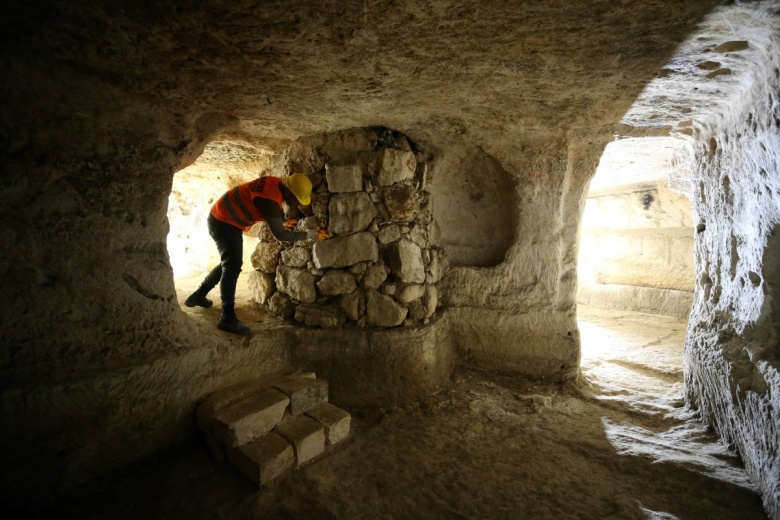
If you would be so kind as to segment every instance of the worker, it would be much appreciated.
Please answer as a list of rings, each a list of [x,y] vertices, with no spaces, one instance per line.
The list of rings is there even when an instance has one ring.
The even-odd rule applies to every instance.
[[[279,241],[290,242],[305,240],[320,241],[330,236],[327,229],[295,232],[296,219],[284,220],[283,201],[295,212],[298,205],[307,206],[311,203],[312,186],[308,177],[297,172],[285,180],[278,177],[268,176],[234,187],[223,195],[212,207],[207,220],[209,233],[215,242],[221,258],[220,264],[212,269],[196,291],[185,300],[185,306],[210,308],[213,302],[207,298],[208,293],[219,283],[222,303],[222,314],[218,325],[219,329],[236,334],[251,335],[250,329],[237,318],[235,311],[235,295],[237,280],[242,267],[243,253],[242,233],[248,231],[256,222],[265,221],[274,237]]]

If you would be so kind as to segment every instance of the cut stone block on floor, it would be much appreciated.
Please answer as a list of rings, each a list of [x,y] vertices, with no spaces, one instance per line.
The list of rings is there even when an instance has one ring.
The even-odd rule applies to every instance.
[[[258,437],[265,435],[275,427],[283,417],[290,401],[287,396],[273,389],[267,389],[261,393],[229,405],[215,414],[212,423],[215,437],[228,446],[233,447],[241,446]]]
[[[327,443],[332,445],[339,442],[348,436],[350,429],[351,417],[349,413],[329,403],[323,403],[306,412],[306,415],[316,420],[323,426]]]
[[[328,446],[338,443],[349,435],[351,415],[328,402],[328,384],[311,372],[298,372],[293,374],[264,376],[235,384],[212,393],[200,403],[196,411],[196,423],[206,436],[207,444],[218,461],[228,460],[235,468],[260,487],[292,468],[306,463],[323,454]]]
[[[260,487],[292,468],[295,462],[295,456],[293,447],[287,440],[272,432],[266,435],[240,447],[227,449],[227,457],[231,464],[250,480]]]
[[[276,427],[274,431],[293,445],[298,466],[302,465],[308,461],[322,454],[325,449],[325,437],[324,428],[318,421],[306,416],[297,416],[286,414],[284,418]]]
[[[240,382],[218,390],[206,397],[199,405],[196,411],[196,425],[205,432],[211,432],[211,420],[216,413],[229,405],[257,394],[269,388],[278,383],[293,379],[316,379],[315,372],[296,372],[291,374],[273,374]]]
[[[290,401],[290,413],[293,415],[300,415],[317,406],[328,401],[328,386],[327,381],[320,379],[301,379],[303,378],[284,381],[274,385],[274,388],[289,397]]]

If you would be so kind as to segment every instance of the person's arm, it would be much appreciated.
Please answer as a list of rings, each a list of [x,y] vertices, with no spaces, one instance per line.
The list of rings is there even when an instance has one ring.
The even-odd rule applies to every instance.
[[[275,202],[271,200],[258,197],[254,199],[255,206],[259,209],[269,227],[270,231],[277,240],[285,242],[292,242],[304,240],[316,237],[316,231],[313,236],[308,231],[288,231],[284,229],[284,215],[281,210]]]

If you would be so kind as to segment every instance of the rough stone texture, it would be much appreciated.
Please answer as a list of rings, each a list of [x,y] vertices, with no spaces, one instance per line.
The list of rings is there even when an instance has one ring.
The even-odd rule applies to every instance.
[[[416,168],[416,160],[413,153],[396,149],[386,148],[379,159],[379,164],[376,177],[377,183],[381,186],[389,186],[412,178]]]
[[[620,120],[654,76],[672,83],[682,74],[691,75],[680,102],[669,102],[668,87],[646,90],[652,111],[692,110],[669,125],[696,140],[699,155],[707,143],[697,111],[738,104],[723,98],[748,66],[772,75],[774,50],[751,62],[725,43],[739,39],[751,49],[769,48],[771,13],[763,2],[729,5],[713,19],[696,61],[676,59],[663,71],[672,53],[717,1],[488,3],[429,0],[393,6],[366,3],[361,10],[328,3],[313,11],[310,1],[280,2],[213,2],[178,10],[171,4],[125,3],[118,10],[93,2],[27,3],[10,6],[0,19],[4,37],[0,161],[4,168],[0,228],[6,253],[1,264],[4,300],[0,356],[3,378],[0,468],[14,502],[27,504],[44,489],[53,493],[125,465],[189,435],[189,410],[214,380],[267,366],[262,349],[225,348],[224,339],[198,327],[178,306],[166,241],[168,199],[175,174],[198,158],[206,143],[219,137],[250,142],[279,154],[294,139],[344,127],[379,125],[404,131],[433,160],[428,173],[444,247],[456,266],[444,276],[440,290],[452,336],[438,347],[458,349],[475,366],[558,380],[575,378],[578,349],[574,305],[579,212],[602,149],[615,133],[663,133],[665,122],[637,129],[639,116]],[[305,353],[329,362],[342,390],[353,383],[379,402],[390,402],[400,389],[430,390],[432,386],[403,384],[399,377],[432,365],[404,360],[438,359],[439,351],[402,336],[391,337],[407,350],[385,345],[337,359],[348,347],[343,331],[324,331],[306,337]],[[735,294],[754,293],[750,272],[765,279],[752,256],[737,262],[741,275],[732,283],[715,279],[709,290],[731,304]],[[287,164],[314,173],[325,166],[321,154],[291,154]],[[700,262],[719,272],[731,259],[714,245],[703,249]],[[773,113],[775,86],[753,97],[754,118]],[[758,205],[755,216],[732,227],[765,228],[774,210]],[[284,365],[289,343],[270,327],[263,333],[281,345],[272,362]],[[757,455],[756,478],[770,494],[768,459]],[[737,425],[758,424],[752,431],[768,431],[771,423],[745,411]],[[727,366],[701,363],[712,368],[711,389],[728,380]],[[697,190],[716,194],[722,178],[711,174]],[[696,68],[702,61],[718,61],[731,75]],[[696,322],[709,327],[715,311],[696,310]],[[772,179],[771,157],[751,151]],[[113,438],[110,455],[98,439]],[[710,283],[697,276],[697,291]],[[768,136],[764,146],[778,148]],[[703,400],[715,403],[712,391]]]
[[[438,295],[438,291],[435,285],[428,285],[424,294],[421,301],[425,307],[426,311],[425,317],[430,318],[435,312],[439,302]]]
[[[393,275],[400,281],[414,283],[421,283],[425,281],[425,270],[420,247],[412,242],[407,240],[402,240],[391,245],[388,251],[386,261]]]
[[[313,257],[315,265],[319,268],[325,268],[330,267],[335,268],[346,267],[364,261],[376,262],[378,258],[378,248],[376,240],[372,234],[363,232],[343,237],[335,238],[316,243],[313,248]]]
[[[349,320],[355,321],[359,320],[363,313],[365,304],[363,295],[357,291],[343,297],[339,301],[339,306]]]
[[[419,284],[406,284],[396,291],[395,298],[399,301],[403,303],[408,303],[423,296],[426,291],[426,286]]]
[[[275,384],[274,388],[284,394],[289,398],[290,412],[293,415],[299,415],[308,411],[308,410],[328,401],[328,385],[326,380],[322,379],[301,378],[299,379],[291,379]]]
[[[291,267],[305,267],[311,259],[311,250],[301,247],[292,247],[292,248],[282,250],[280,258],[283,263]]]
[[[284,419],[276,426],[275,431],[277,433],[295,447],[294,448],[297,465],[300,466],[323,453],[325,449],[325,436],[323,426],[317,421],[305,416],[285,415]]]
[[[297,307],[293,307],[294,317],[295,321],[313,327],[340,328],[345,322],[345,316],[339,312],[336,308],[313,306],[315,305],[301,305]]]
[[[275,276],[272,274],[259,271],[251,271],[248,276],[248,283],[254,300],[261,304],[266,304],[276,290]]]
[[[384,203],[392,220],[403,221],[410,221],[414,218],[416,207],[414,197],[414,190],[408,186],[401,186],[383,190]]]
[[[316,299],[315,280],[314,275],[307,270],[303,269],[296,269],[283,266],[277,270],[276,283],[278,290],[285,293],[292,298],[305,303],[312,303]]]
[[[363,172],[362,165],[358,163],[352,163],[341,165],[335,165],[327,162],[326,167],[326,175],[328,190],[333,193],[354,192],[363,191]]]
[[[780,37],[761,15],[746,25],[744,6],[725,11],[702,28],[717,34],[715,47],[695,38],[684,49],[689,58],[679,62],[647,89],[636,110],[625,117],[635,123],[673,125],[674,135],[687,143],[689,151],[691,197],[694,217],[695,287],[686,341],[684,369],[687,397],[726,442],[736,448],[763,497],[769,518],[780,518],[780,411],[780,365],[778,361],[778,273],[780,269],[780,249],[776,237],[780,220],[780,178],[776,172],[780,161],[779,104]],[[681,111],[678,104],[665,105],[658,102],[668,84],[699,98],[715,91],[726,92],[721,104],[702,104],[697,109]],[[688,74],[690,64],[716,60],[720,71],[729,68],[729,74],[714,75],[704,67]],[[643,112],[648,105],[654,109]]]
[[[389,225],[391,226],[386,226],[380,229],[378,233],[378,237],[380,244],[385,245],[396,241],[400,239],[401,235],[400,227],[396,225]]]
[[[281,420],[288,405],[291,401],[286,395],[274,390],[266,390],[261,393],[231,404],[217,411],[212,420],[212,426],[215,436],[226,445],[233,447],[240,446],[271,431]]]
[[[337,194],[330,197],[329,208],[329,230],[336,235],[344,235],[364,231],[376,216],[377,212],[373,203],[367,193],[361,191],[356,193]]]
[[[387,267],[381,264],[377,264],[375,265],[369,266],[363,278],[363,283],[366,288],[373,289],[379,288],[388,276],[388,271]]]
[[[272,431],[264,436],[237,448],[228,449],[227,456],[233,466],[257,486],[261,487],[292,468],[295,462],[295,456],[293,446],[283,438]]]
[[[407,315],[407,309],[390,298],[375,291],[369,291],[367,295],[366,310],[367,322],[369,326],[386,327],[392,327],[401,324]]]
[[[271,312],[277,315],[287,318],[292,317],[295,313],[295,307],[290,300],[288,296],[280,292],[275,292],[268,301],[268,307]]]
[[[349,435],[350,429],[351,417],[349,413],[329,403],[323,403],[307,411],[306,414],[317,421],[323,426],[327,444],[335,444],[343,440]]]
[[[317,286],[322,294],[330,296],[348,294],[354,291],[357,286],[354,276],[350,273],[342,271],[329,271],[317,282]]]
[[[251,264],[255,269],[265,273],[275,273],[283,246],[277,241],[274,240],[269,242],[259,242],[251,256]]]

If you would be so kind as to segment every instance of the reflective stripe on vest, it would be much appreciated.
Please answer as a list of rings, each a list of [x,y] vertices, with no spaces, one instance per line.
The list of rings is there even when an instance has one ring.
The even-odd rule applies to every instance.
[[[282,209],[283,197],[280,187],[283,183],[282,179],[275,177],[263,177],[253,181],[239,185],[225,193],[212,207],[210,213],[216,219],[247,231],[256,223],[264,220],[263,216],[255,206],[253,201],[257,196],[275,201]]]

